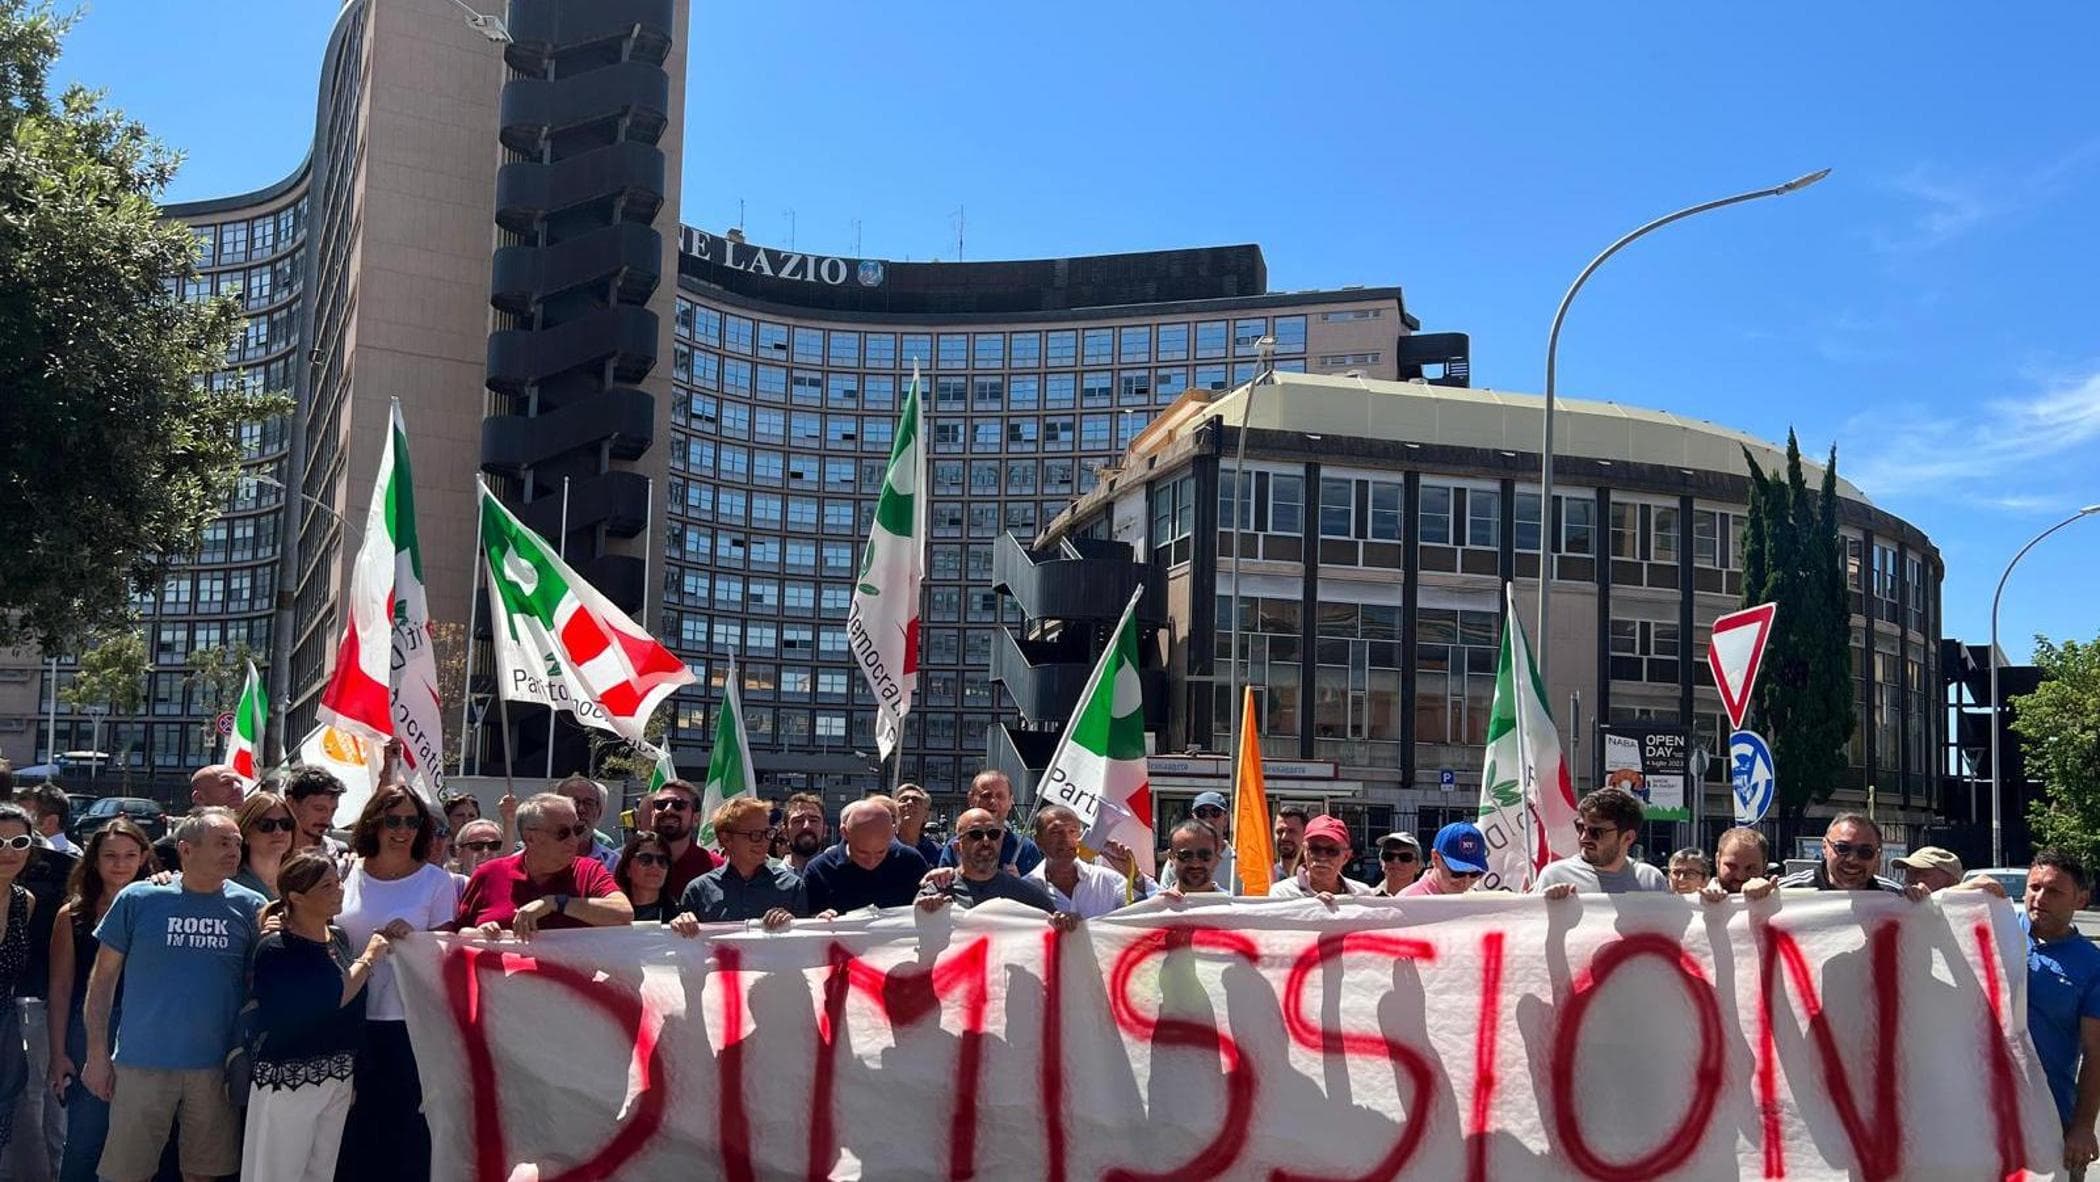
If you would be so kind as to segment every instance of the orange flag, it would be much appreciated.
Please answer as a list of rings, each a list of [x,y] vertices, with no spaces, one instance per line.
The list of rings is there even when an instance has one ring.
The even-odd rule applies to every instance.
[[[1233,824],[1235,868],[1240,879],[1237,889],[1239,895],[1266,897],[1269,893],[1274,855],[1257,726],[1253,687],[1248,686],[1245,691],[1234,782],[1235,799]]]

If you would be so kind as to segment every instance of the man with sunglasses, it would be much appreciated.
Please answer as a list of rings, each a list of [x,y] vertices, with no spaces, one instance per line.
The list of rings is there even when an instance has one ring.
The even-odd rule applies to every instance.
[[[1218,861],[1219,836],[1210,826],[1191,817],[1178,824],[1169,835],[1171,882],[1160,893],[1170,899],[1179,899],[1191,894],[1226,894],[1215,878]]]
[[[680,899],[690,883],[715,868],[717,860],[695,840],[701,794],[695,786],[683,780],[673,779],[663,784],[646,802],[647,823],[663,841],[673,860],[663,888],[665,899]]]
[[[1578,893],[1670,892],[1667,879],[1656,866],[1630,859],[1630,851],[1638,839],[1645,812],[1639,800],[1621,788],[1605,788],[1591,792],[1577,804],[1577,855],[1551,862],[1539,874],[1534,888],[1549,899],[1563,899]]]
[[[1922,886],[1912,893],[1901,883],[1877,873],[1881,858],[1882,836],[1877,824],[1863,814],[1847,812],[1839,814],[1830,821],[1822,841],[1823,859],[1809,869],[1782,876],[1775,883],[1781,889],[1885,891],[1921,899],[1928,893]],[[1743,893],[1751,894],[1747,885]]]
[[[973,777],[967,799],[970,808],[988,811],[1002,827],[1007,825],[1014,803],[1012,783],[1005,773],[996,769],[985,769]],[[1002,840],[1000,865],[1005,872],[1016,876],[1029,874],[1043,860],[1042,852],[1033,841],[1015,834],[1009,829]],[[943,850],[939,864],[943,866],[960,865],[959,844],[952,839]]]
[[[542,929],[627,925],[633,921],[632,904],[601,864],[576,854],[576,840],[589,830],[578,821],[571,800],[552,792],[533,795],[519,806],[517,817],[524,848],[518,853],[492,859],[477,867],[461,897],[457,926],[493,938],[508,929],[526,940]]]
[[[1418,841],[1412,833],[1397,831],[1383,836],[1378,841],[1382,880],[1370,893],[1380,897],[1396,897],[1419,878],[1423,871],[1422,852]]]
[[[1313,818],[1306,827],[1302,850],[1303,865],[1293,876],[1275,884],[1269,894],[1270,899],[1316,898],[1331,904],[1336,898],[1372,894],[1371,885],[1348,878],[1343,872],[1353,850],[1353,843],[1346,825],[1336,817],[1324,814]]]
[[[984,808],[967,809],[956,821],[957,843],[961,859],[959,869],[953,875],[929,874],[923,883],[916,902],[921,910],[934,911],[956,900],[967,910],[992,899],[1009,899],[1052,915],[1052,925],[1069,931],[1081,917],[1075,912],[1060,912],[1046,885],[1034,879],[1003,872],[1000,857],[1006,832],[1005,825]]]
[[[1024,877],[1049,891],[1058,911],[1074,913],[1089,920],[1116,910],[1149,893],[1142,881],[1135,888],[1127,876],[1106,864],[1087,861],[1079,856],[1084,827],[1078,815],[1070,808],[1056,803],[1039,806],[1033,818],[1036,843],[1044,851],[1044,861]]]
[[[1487,868],[1487,843],[1481,830],[1471,822],[1457,821],[1442,826],[1432,843],[1429,870],[1400,892],[1403,897],[1462,894],[1471,890],[1481,882]]]
[[[597,827],[606,812],[608,793],[603,785],[580,774],[574,774],[558,782],[552,790],[569,798],[587,832],[579,844],[579,854],[597,861],[610,872],[616,869],[622,852],[621,847]]]
[[[669,924],[678,935],[697,936],[700,924],[760,920],[771,930],[811,914],[802,877],[791,868],[770,865],[768,857],[773,830],[767,803],[749,796],[736,796],[721,804],[712,818],[713,831],[726,856],[724,864],[694,880],[678,899],[678,913]]]

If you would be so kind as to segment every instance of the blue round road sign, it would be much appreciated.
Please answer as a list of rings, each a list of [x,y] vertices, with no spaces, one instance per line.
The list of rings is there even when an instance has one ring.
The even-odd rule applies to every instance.
[[[1732,733],[1730,740],[1730,767],[1736,823],[1746,825],[1756,823],[1766,815],[1776,798],[1776,771],[1769,747],[1761,736],[1745,729]]]

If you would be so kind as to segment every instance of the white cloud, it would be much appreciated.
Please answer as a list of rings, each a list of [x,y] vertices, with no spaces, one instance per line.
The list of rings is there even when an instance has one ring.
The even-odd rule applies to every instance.
[[[2031,397],[1988,400],[1972,412],[1935,417],[1897,414],[1893,420],[1855,419],[1853,427],[1868,436],[1867,453],[1847,474],[1861,487],[1873,495],[1914,494],[1988,504],[2007,511],[2030,512],[2060,504],[2075,505],[2100,498],[2100,476],[2088,468],[2091,446],[2100,442],[2100,369],[2050,381]],[[2062,477],[2088,490],[2082,501],[2076,493],[2053,495],[2036,490],[2041,486],[2057,484]]]
[[[1901,226],[1875,228],[1869,236],[1875,249],[1888,255],[1909,255],[1929,251],[1959,238],[1990,221],[2039,207],[2057,196],[2073,183],[2085,168],[2100,159],[2100,138],[2075,144],[2031,170],[2002,169],[1959,175],[1930,164],[1920,164],[1887,183],[1917,207]]]

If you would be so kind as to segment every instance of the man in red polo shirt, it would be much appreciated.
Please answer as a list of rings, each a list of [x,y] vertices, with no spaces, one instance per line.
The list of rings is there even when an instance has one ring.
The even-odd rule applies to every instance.
[[[517,854],[491,859],[475,869],[461,897],[457,927],[493,937],[507,929],[527,940],[539,929],[626,925],[633,921],[632,905],[600,863],[576,853],[577,839],[591,831],[579,821],[570,798],[554,793],[540,793],[518,806],[517,818],[523,849]]]
[[[717,867],[717,859],[695,840],[701,794],[695,786],[685,781],[676,779],[665,782],[643,805],[647,811],[643,821],[665,842],[672,859],[662,897],[669,899],[682,898],[686,885]]]

